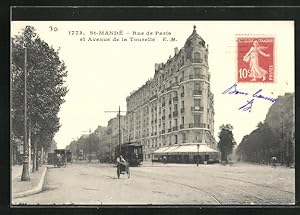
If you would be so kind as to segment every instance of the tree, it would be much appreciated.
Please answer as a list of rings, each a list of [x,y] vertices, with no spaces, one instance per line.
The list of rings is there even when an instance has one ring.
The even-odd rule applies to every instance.
[[[12,121],[12,129],[15,135],[20,139],[24,134],[24,58],[25,46],[27,49],[27,98],[28,102],[27,104],[28,128],[35,151],[42,147],[49,147],[56,132],[59,130],[60,126],[58,114],[61,104],[65,101],[64,97],[68,91],[66,86],[64,86],[64,79],[67,75],[66,67],[63,61],[60,60],[59,55],[59,51],[50,46],[35,33],[35,29],[31,26],[26,26],[21,35],[14,36],[12,39],[12,69],[11,73]]]
[[[233,131],[233,126],[229,124],[225,124],[227,125],[221,125],[220,127],[220,131],[218,136],[219,138],[218,147],[221,153],[221,161],[226,161],[227,164],[227,156],[232,153],[234,145],[236,144],[234,139],[233,136],[232,129]]]
[[[275,134],[267,124],[263,123],[260,122],[257,126],[257,128],[248,135],[245,135],[238,147],[237,151],[239,155],[241,155],[244,161],[259,163],[265,163],[269,161],[274,156],[279,157],[280,149],[280,143],[279,139],[278,134]]]

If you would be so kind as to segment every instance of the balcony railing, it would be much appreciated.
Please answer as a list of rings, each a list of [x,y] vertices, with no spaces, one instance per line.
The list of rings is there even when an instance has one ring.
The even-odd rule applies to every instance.
[[[193,95],[202,95],[202,91],[200,90],[194,90],[193,93]]]
[[[200,76],[200,80],[201,79],[207,80],[208,78],[207,79],[206,75],[201,74]]]
[[[174,111],[173,113],[173,117],[177,117],[178,115],[178,111]]]
[[[170,129],[169,127],[168,132],[171,132],[171,128]]]
[[[206,128],[206,124],[204,123],[190,123],[189,126],[189,128]]]
[[[201,75],[200,77],[200,74],[195,74],[195,79],[200,79]]]
[[[184,113],[185,109],[186,108],[181,108],[180,111],[182,113]]]
[[[167,88],[166,87],[166,92],[171,90],[172,88],[172,86],[171,86]]]
[[[184,127],[184,124],[182,124],[178,127],[181,129],[185,128]]]
[[[192,106],[191,109],[191,111],[203,111],[204,109],[204,107],[202,106]]]
[[[184,81],[184,77],[181,77],[180,80],[180,82],[183,82]]]
[[[162,116],[162,120],[165,120],[165,116]]]
[[[177,97],[173,97],[173,102],[177,102],[178,101],[178,97],[176,96]]]
[[[201,58],[193,58],[192,61],[192,63],[202,63],[203,61],[203,59]]]
[[[182,92],[181,95],[181,97],[184,97],[184,92]]]
[[[165,130],[162,130],[161,133],[164,134],[165,132]]]
[[[156,96],[158,95],[154,95],[150,97],[150,100],[152,100],[158,97]]]
[[[189,77],[189,79],[193,79],[194,78],[192,74],[190,74]]]
[[[177,131],[178,130],[178,126],[174,126],[176,127],[173,127],[173,131]]]
[[[163,108],[165,106],[165,102],[163,102],[162,105]]]

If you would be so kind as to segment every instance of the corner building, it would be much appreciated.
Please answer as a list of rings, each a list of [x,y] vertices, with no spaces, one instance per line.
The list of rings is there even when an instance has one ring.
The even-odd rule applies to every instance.
[[[155,64],[155,73],[153,77],[137,90],[133,92],[126,98],[127,104],[127,131],[124,135],[126,141],[138,141],[142,143],[144,147],[144,160],[150,160],[152,153],[162,147],[189,144],[204,144],[216,150],[216,144],[214,138],[214,98],[210,88],[210,75],[208,63],[208,46],[202,38],[196,33],[196,26],[194,26],[194,30],[185,43],[183,49],[174,48],[175,53],[173,57],[170,56],[166,63]]]

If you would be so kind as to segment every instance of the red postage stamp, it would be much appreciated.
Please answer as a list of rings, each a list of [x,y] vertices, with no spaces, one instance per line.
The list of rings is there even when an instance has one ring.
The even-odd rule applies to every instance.
[[[237,69],[238,69],[237,73],[238,79],[237,77],[238,82],[274,82],[274,37],[237,37]]]

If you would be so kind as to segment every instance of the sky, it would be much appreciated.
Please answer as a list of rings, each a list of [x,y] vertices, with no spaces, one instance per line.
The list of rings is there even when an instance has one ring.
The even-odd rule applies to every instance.
[[[182,48],[186,40],[191,34],[195,24],[197,32],[209,46],[209,53],[208,60],[211,77],[211,90],[214,95],[215,120],[214,135],[217,141],[220,124],[233,124],[233,134],[237,144],[241,141],[244,135],[248,134],[255,129],[258,122],[263,121],[272,102],[261,99],[255,99],[251,112],[238,110],[251,99],[251,96],[231,95],[221,93],[237,82],[237,37],[275,37],[274,54],[274,66],[275,74],[273,83],[238,83],[238,89],[251,95],[259,89],[263,90],[263,95],[274,98],[287,92],[294,92],[294,21],[288,21],[50,21],[12,21],[11,26],[11,36],[19,34],[26,25],[34,26],[41,38],[56,49],[60,48],[59,55],[60,59],[64,61],[67,67],[68,75],[65,79],[69,91],[65,98],[66,102],[62,104],[59,114],[61,126],[60,130],[56,133],[55,138],[59,148],[63,148],[73,140],[87,133],[90,128],[93,132],[98,126],[107,126],[108,120],[116,116],[116,113],[108,113],[104,111],[117,111],[120,105],[122,111],[126,111],[126,98],[133,91],[137,89],[154,76],[155,63],[165,63],[171,54],[173,58],[175,47]],[[94,35],[103,31],[121,31],[123,35],[110,36],[106,35]],[[155,41],[131,41],[130,38],[151,38]],[[88,41],[89,38],[107,38],[111,41]],[[114,37],[120,41],[113,41]],[[128,41],[121,41],[125,37]]]

